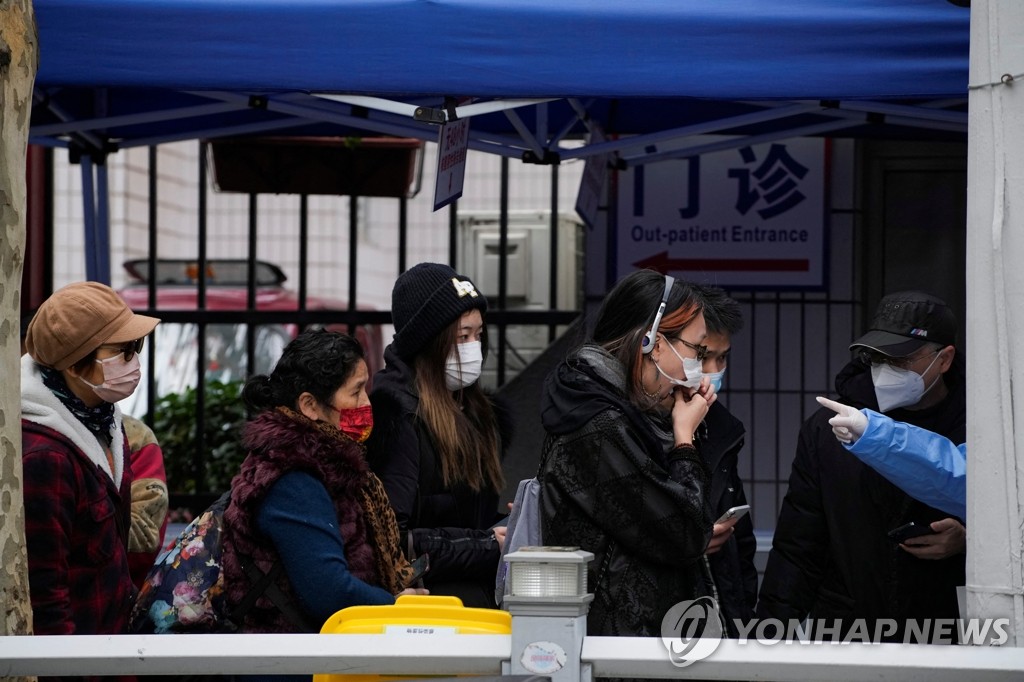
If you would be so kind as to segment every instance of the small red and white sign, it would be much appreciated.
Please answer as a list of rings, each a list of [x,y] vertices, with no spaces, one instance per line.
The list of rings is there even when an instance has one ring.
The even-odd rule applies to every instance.
[[[441,126],[439,132],[437,169],[435,183],[433,211],[435,211],[456,200],[462,196],[469,142],[469,119],[459,119],[448,122]]]

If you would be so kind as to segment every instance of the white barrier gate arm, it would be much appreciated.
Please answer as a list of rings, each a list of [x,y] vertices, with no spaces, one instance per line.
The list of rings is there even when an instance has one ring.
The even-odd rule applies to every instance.
[[[422,676],[497,675],[511,654],[509,635],[224,635],[16,636],[0,637],[0,677],[82,675],[284,674],[333,673],[409,675]],[[876,644],[742,644],[726,639],[710,657],[683,669],[672,665],[659,638],[585,637],[579,661],[597,677],[733,680],[849,681],[918,680],[925,682],[978,682],[1019,679],[1024,668],[1024,649],[1016,647]]]

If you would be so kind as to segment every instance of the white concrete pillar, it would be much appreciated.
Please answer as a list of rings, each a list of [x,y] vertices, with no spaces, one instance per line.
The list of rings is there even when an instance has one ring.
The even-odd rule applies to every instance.
[[[967,244],[967,313],[966,328],[968,371],[968,512],[967,617],[1010,618],[1010,645],[1024,646],[1024,583],[1022,579],[1022,547],[1024,495],[1024,328],[1024,3],[1019,0],[973,0],[971,8]]]

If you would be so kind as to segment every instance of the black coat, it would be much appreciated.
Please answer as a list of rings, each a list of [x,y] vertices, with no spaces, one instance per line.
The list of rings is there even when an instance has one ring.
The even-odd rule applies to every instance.
[[[429,554],[430,568],[425,584],[433,593],[460,596],[467,606],[493,606],[494,581],[500,549],[489,528],[502,517],[498,512],[498,493],[487,489],[475,492],[463,483],[448,487],[443,481],[439,456],[427,427],[417,416],[419,401],[413,371],[389,346],[385,351],[386,368],[374,375],[371,396],[375,426],[366,446],[370,467],[383,483],[396,516],[405,548],[410,538],[416,555]],[[502,444],[507,444],[511,431],[503,410],[495,404]]]
[[[754,562],[757,546],[749,513],[736,523],[733,534],[717,552],[708,556],[712,574],[719,593],[719,604],[732,634],[738,634],[733,628],[733,619],[751,620],[757,600],[758,576]],[[700,430],[701,453],[709,468],[711,479],[709,498],[714,519],[718,518],[732,507],[747,504],[742,482],[737,471],[738,455],[744,443],[745,430],[743,424],[717,401],[712,405],[704,422],[706,428]]]
[[[588,569],[588,588],[595,596],[587,620],[589,635],[660,636],[663,615],[677,602],[711,594],[703,578],[703,553],[711,534],[712,518],[706,495],[708,472],[699,454],[666,456],[648,421],[616,388],[596,375],[585,361],[573,355],[549,376],[542,397],[542,421],[547,432],[540,469],[542,533],[546,545],[576,546],[596,554]]]
[[[843,619],[849,628],[851,619],[896,619],[901,629],[906,619],[958,618],[956,587],[965,583],[965,558],[963,554],[941,560],[917,559],[887,538],[887,531],[910,521],[929,523],[950,516],[911,498],[843,448],[835,438],[827,421],[835,413],[823,407],[804,422],[799,435],[798,447],[760,593],[757,616],[784,619]],[[919,411],[895,409],[887,413],[893,418],[937,432],[958,443],[966,441],[966,404],[963,357],[958,353],[949,371],[944,376],[950,394],[938,405]],[[836,378],[839,400],[855,407],[877,409],[869,367],[855,359]]]

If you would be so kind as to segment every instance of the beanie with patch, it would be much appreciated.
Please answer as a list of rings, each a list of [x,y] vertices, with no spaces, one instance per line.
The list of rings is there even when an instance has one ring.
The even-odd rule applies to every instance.
[[[394,286],[392,294],[392,319],[396,331],[392,346],[394,351],[402,358],[408,361],[414,358],[425,345],[469,310],[477,309],[484,313],[487,308],[486,297],[478,291],[472,281],[468,277],[459,274],[449,266],[436,263],[420,263],[400,275]]]

